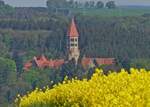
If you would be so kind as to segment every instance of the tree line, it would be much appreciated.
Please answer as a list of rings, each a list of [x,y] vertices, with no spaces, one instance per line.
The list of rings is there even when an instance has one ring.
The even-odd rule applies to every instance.
[[[124,63],[122,62],[127,59],[141,58],[145,58],[145,59],[149,57],[149,44],[148,46],[149,40],[149,29],[148,31],[149,23],[149,17],[137,16],[139,17],[106,18],[107,19],[101,18],[90,17],[82,16],[83,15],[76,17],[76,20],[80,34],[80,42],[81,52],[83,56],[85,54],[89,56],[106,57],[114,57],[119,60],[120,63]],[[12,23],[12,25],[17,27],[13,28],[13,27],[8,25],[8,27],[0,26],[1,30],[1,37],[0,35],[1,40],[0,44],[2,50],[0,52],[2,56],[7,56],[11,53],[15,53],[16,49],[18,51],[25,52],[36,51],[32,53],[40,53],[50,54],[47,56],[54,58],[56,58],[60,56],[64,56],[64,55],[66,51],[66,38],[65,38],[68,26],[69,26],[69,19],[64,17],[61,18],[52,16],[50,19],[44,21],[40,21],[40,25],[39,22],[33,22],[31,21],[30,25],[35,25],[33,26],[29,26],[28,23],[22,21],[18,24]],[[3,25],[5,25],[10,22],[9,21],[8,19],[5,24],[3,21]],[[38,29],[34,27],[36,25],[38,25]],[[14,29],[12,30],[3,30],[5,29]],[[27,54],[27,56],[31,56],[29,55]],[[55,18],[55,20],[52,19]],[[22,31],[25,30],[27,31]]]
[[[115,1],[108,1],[105,5],[104,2],[100,1],[91,1],[81,2],[73,0],[65,1],[67,0],[48,0],[47,3],[47,7],[51,10],[61,8],[104,8],[105,7],[111,9],[116,8],[116,5]]]

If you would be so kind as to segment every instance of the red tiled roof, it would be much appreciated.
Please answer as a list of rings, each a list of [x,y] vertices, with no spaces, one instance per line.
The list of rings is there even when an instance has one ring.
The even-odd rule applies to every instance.
[[[34,60],[38,67],[41,68],[49,67],[52,68],[58,68],[65,63],[64,59],[50,60],[49,60],[44,56],[40,56],[42,57],[34,57]]]
[[[98,65],[111,65],[115,63],[115,61],[114,63],[115,58],[83,58],[81,61],[82,66],[85,68],[94,63],[94,59]]]
[[[33,63],[32,62],[34,61],[35,62],[38,68],[47,68],[45,67],[54,68],[58,68],[62,66],[65,62],[65,60],[63,59],[49,60],[43,55],[39,57],[34,57],[33,60],[33,61],[29,61],[28,62],[24,64],[24,68],[22,68],[26,71],[28,71],[33,65]],[[116,60],[113,58],[83,58],[81,61],[82,66],[85,68],[89,67],[91,64],[94,64],[94,59],[98,65],[111,65],[115,63],[114,61]]]
[[[114,62],[115,58],[97,58],[95,59],[97,63],[98,64],[105,65],[109,65],[114,64]]]
[[[54,68],[58,68],[64,64],[65,63],[64,59],[59,59],[61,60],[54,60]]]
[[[77,28],[73,17],[68,33],[68,36],[73,37],[78,37],[79,35],[78,30],[77,32]]]
[[[54,66],[54,61],[53,60],[49,60],[48,67],[53,68]]]
[[[42,55],[41,57],[34,57],[34,60],[38,67],[41,68],[47,67],[49,64],[49,62],[46,57]]]
[[[83,58],[81,61],[81,63],[84,68],[88,66],[93,63],[93,59],[91,58]]]
[[[32,61],[29,61],[25,63],[23,69],[23,70],[28,71],[32,66]]]

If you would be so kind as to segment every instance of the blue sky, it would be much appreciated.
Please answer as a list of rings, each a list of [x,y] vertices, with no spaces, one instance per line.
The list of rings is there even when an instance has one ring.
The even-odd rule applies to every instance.
[[[38,6],[42,7],[45,7],[46,5],[46,1],[48,0],[4,0],[6,3],[12,5],[13,6],[22,7],[26,6],[24,7],[40,7]],[[119,5],[149,5],[150,7],[150,0],[113,0]],[[104,2],[110,1],[108,0],[100,0]],[[81,0],[83,1],[85,1],[85,0]],[[80,1],[82,1],[80,0],[78,0]]]

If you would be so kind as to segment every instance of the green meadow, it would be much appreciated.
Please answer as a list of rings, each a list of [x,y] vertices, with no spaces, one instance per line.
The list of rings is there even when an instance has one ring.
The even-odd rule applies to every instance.
[[[122,7],[124,6],[120,7],[115,8],[117,9],[109,9],[105,8],[101,9],[93,9],[95,8],[91,9],[84,9],[82,8],[78,9],[74,9],[72,10],[76,13],[80,13],[88,16],[93,16],[108,17],[117,17],[132,16],[140,16],[146,14],[150,14],[150,7],[142,7],[138,6],[140,7],[136,6],[138,7],[131,6],[133,7],[128,6],[124,7],[126,6]]]

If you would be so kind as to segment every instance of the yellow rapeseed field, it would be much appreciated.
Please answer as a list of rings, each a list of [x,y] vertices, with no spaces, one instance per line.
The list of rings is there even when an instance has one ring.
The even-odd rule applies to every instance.
[[[102,74],[103,70],[96,69],[96,74],[95,72],[90,80],[85,79],[81,80],[74,79],[70,80],[65,79],[63,83],[61,84],[56,85],[51,89],[50,90],[47,86],[44,91],[37,89],[29,94],[22,97],[21,98],[18,94],[18,97],[15,102],[17,107],[150,107],[150,71],[146,71],[145,69],[137,70],[139,69],[132,69],[134,68],[130,69],[130,71],[132,73],[128,74],[123,68],[120,73],[111,73],[107,76]]]

